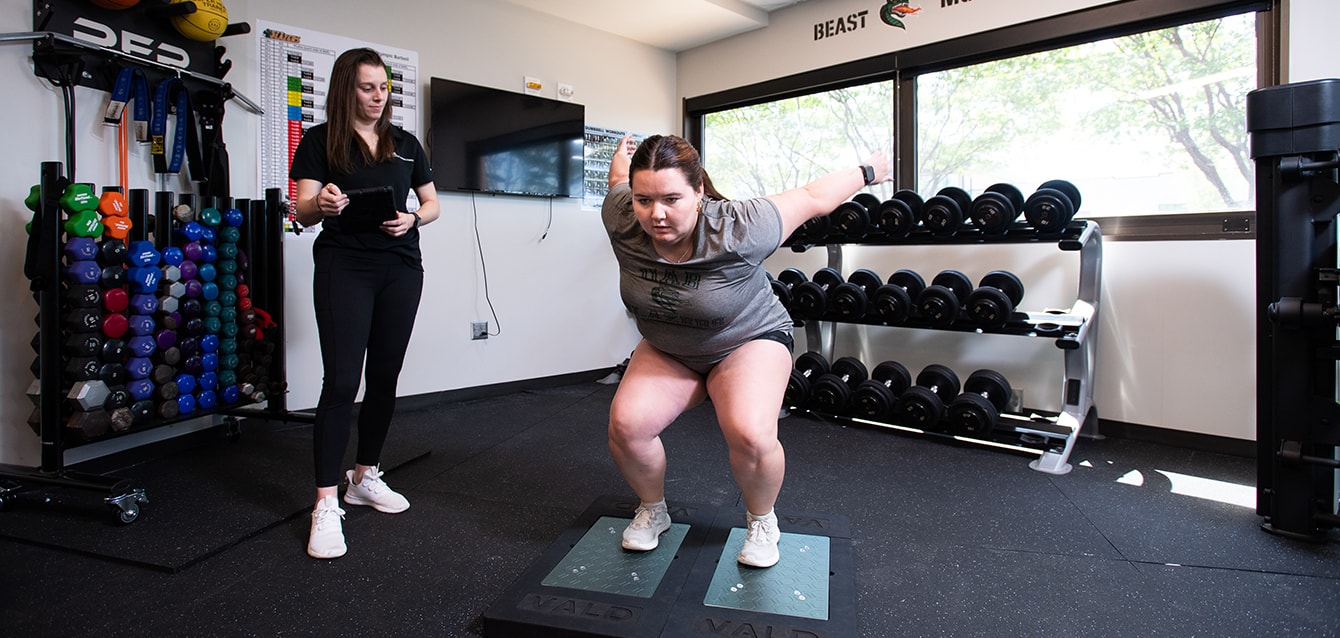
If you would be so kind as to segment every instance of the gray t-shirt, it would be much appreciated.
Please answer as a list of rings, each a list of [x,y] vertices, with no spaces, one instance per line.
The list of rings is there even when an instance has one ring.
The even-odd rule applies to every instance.
[[[620,293],[625,306],[631,312],[643,337],[657,348],[693,367],[716,364],[738,347],[766,333],[780,330],[791,333],[791,317],[772,291],[762,262],[781,245],[781,216],[775,205],[766,198],[724,201],[706,198],[693,233],[693,257],[679,265],[660,258],[633,212],[631,187],[625,182],[611,188],[600,211],[620,270]]]

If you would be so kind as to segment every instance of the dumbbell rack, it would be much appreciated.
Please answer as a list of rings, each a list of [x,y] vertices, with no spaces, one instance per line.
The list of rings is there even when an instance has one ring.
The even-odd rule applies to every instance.
[[[37,428],[41,444],[39,467],[32,468],[0,463],[0,510],[18,503],[61,505],[63,501],[48,494],[46,488],[63,488],[106,493],[101,502],[110,507],[117,521],[128,525],[139,517],[139,505],[148,501],[145,490],[127,479],[72,471],[65,466],[64,455],[66,448],[83,442],[68,441],[62,406],[65,396],[62,323],[66,310],[61,278],[61,208],[57,201],[69,180],[62,176],[60,162],[43,162],[41,169],[40,193],[28,242],[28,258],[25,267],[39,306]],[[282,205],[278,188],[268,190],[264,200],[221,200],[209,197],[210,202],[222,205],[229,203],[247,212],[238,244],[245,246],[254,273],[250,297],[258,307],[275,308],[271,318],[282,323]],[[217,415],[234,424],[238,415],[258,414],[264,418],[288,420],[284,391],[285,365],[281,331],[271,331],[278,343],[267,368],[270,376],[278,380],[269,387],[277,391],[263,398],[253,395],[226,405],[221,401],[217,409],[203,409],[175,418],[159,418],[95,439],[101,440],[197,418]],[[154,222],[149,222],[147,190],[132,190],[129,195],[132,224],[130,240],[148,240],[149,229],[157,224],[152,240],[160,250],[171,245],[173,193],[157,192]],[[185,203],[192,197],[183,193],[175,203]],[[262,401],[266,402],[264,410],[251,409]]]
[[[1079,253],[1079,274],[1076,300],[1069,309],[1032,312],[1016,311],[1006,324],[999,328],[984,329],[974,324],[960,322],[939,328],[914,317],[896,327],[1013,335],[1038,338],[1051,338],[1064,355],[1062,410],[1054,415],[1029,417],[1002,413],[998,429],[1012,430],[1041,454],[1029,463],[1031,468],[1049,474],[1064,474],[1072,470],[1068,460],[1081,430],[1096,431],[1097,413],[1093,403],[1093,384],[1101,276],[1102,245],[1100,228],[1094,221],[1073,219],[1060,233],[1041,234],[1022,221],[1016,222],[1004,234],[987,234],[967,226],[952,237],[936,236],[925,230],[918,230],[903,238],[862,237],[853,241],[865,246],[933,245],[962,246],[989,244],[1054,244],[1059,250]],[[816,329],[806,329],[807,347],[832,359],[836,321],[822,319]],[[827,242],[828,267],[843,273],[843,244]],[[795,252],[803,252],[813,245],[787,243]],[[865,325],[890,325],[868,321],[843,322]],[[957,436],[964,441],[994,444]],[[851,419],[841,415],[824,415],[842,419]],[[876,424],[900,430],[892,424]]]
[[[1307,541],[1329,541],[1328,531],[1340,526],[1337,503],[1340,438],[1340,412],[1336,388],[1340,343],[1337,339],[1337,280],[1337,216],[1340,212],[1340,80],[1330,79],[1260,89],[1247,94],[1247,115],[1252,155],[1257,167],[1257,300],[1258,304],[1257,379],[1257,514],[1265,518],[1261,528],[1274,534]]]

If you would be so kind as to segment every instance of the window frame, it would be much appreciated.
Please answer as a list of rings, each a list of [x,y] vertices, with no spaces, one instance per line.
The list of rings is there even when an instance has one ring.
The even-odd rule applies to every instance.
[[[862,59],[704,95],[683,99],[683,136],[708,156],[711,151],[702,147],[706,114],[874,82],[894,81],[895,188],[916,186],[916,135],[916,115],[916,76],[1034,53],[1256,11],[1258,53],[1257,88],[1278,85],[1281,77],[1279,0],[1184,0],[1174,3],[1163,0],[1128,0]],[[1105,239],[1156,240],[1255,239],[1255,211],[1235,211],[1230,213],[1210,212],[1097,218]],[[1226,215],[1235,218],[1231,225],[1224,222]],[[1243,217],[1248,231],[1240,230]]]

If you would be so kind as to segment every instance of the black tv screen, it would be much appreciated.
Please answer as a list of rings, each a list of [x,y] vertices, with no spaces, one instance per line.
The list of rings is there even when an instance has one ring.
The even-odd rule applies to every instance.
[[[464,191],[550,197],[583,197],[583,179],[584,105],[433,77],[430,83],[430,155],[436,187],[445,191]]]

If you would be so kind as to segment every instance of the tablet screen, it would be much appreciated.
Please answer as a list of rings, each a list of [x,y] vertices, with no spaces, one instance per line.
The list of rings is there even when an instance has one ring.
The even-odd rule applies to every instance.
[[[394,219],[397,213],[392,188],[387,186],[344,191],[349,198],[347,206],[340,213],[340,228],[346,232],[368,232],[377,230],[382,222]]]

